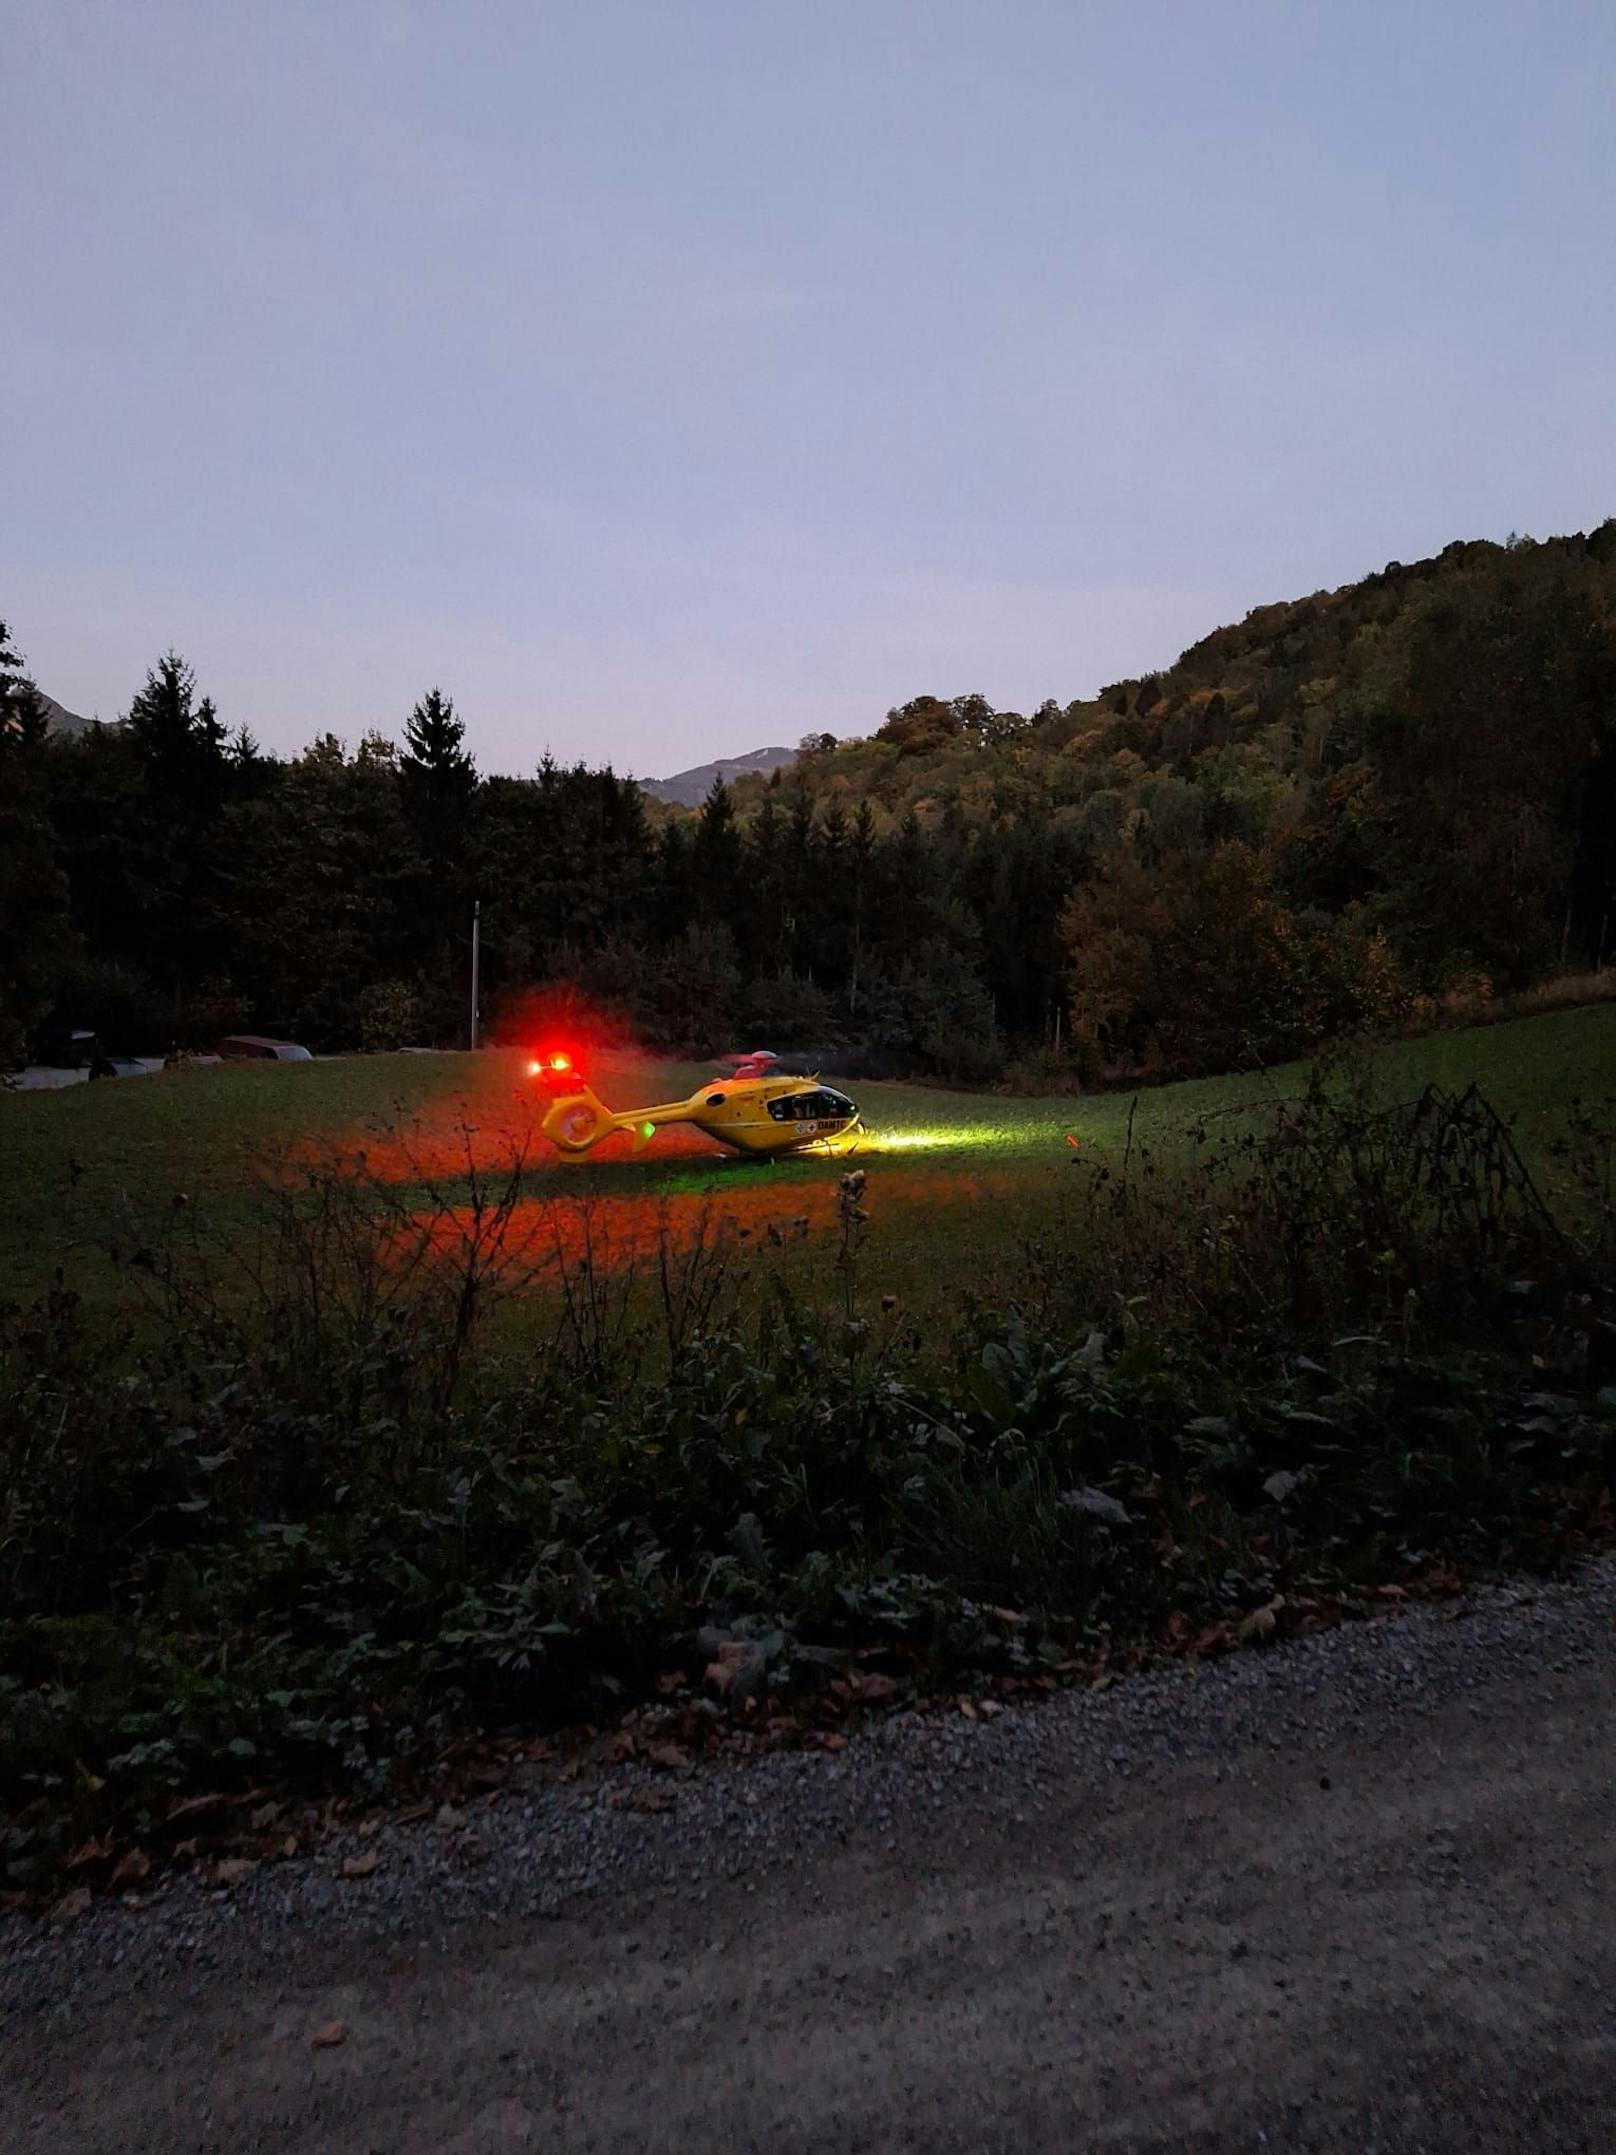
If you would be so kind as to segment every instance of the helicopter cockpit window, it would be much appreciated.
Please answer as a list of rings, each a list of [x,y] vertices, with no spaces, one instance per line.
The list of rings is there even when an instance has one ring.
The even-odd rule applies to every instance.
[[[722,1093],[715,1092],[708,1096],[705,1104],[710,1108],[722,1107],[725,1097]]]
[[[768,1107],[771,1117],[777,1120],[799,1122],[839,1121],[848,1119],[854,1114],[853,1103],[845,1097],[828,1089],[821,1088],[770,1101]]]

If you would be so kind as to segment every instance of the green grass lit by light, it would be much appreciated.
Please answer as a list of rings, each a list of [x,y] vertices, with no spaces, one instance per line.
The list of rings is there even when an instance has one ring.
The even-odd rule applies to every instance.
[[[991,1123],[977,1123],[888,1130],[883,1131],[866,1128],[860,1137],[857,1148],[861,1160],[877,1155],[973,1150],[1013,1141],[1001,1126]]]
[[[1053,1214],[1076,1160],[1119,1160],[1127,1144],[1150,1147],[1165,1174],[1190,1165],[1196,1153],[1191,1126],[1236,1135],[1276,1100],[1298,1095],[1308,1075],[1301,1066],[1125,1093],[1034,1100],[893,1083],[847,1082],[866,1123],[850,1161],[847,1153],[740,1160],[682,1131],[638,1128],[641,1152],[626,1137],[585,1160],[562,1160],[536,1135],[544,1106],[519,1053],[354,1057],[309,1064],[208,1068],[33,1094],[0,1094],[0,1298],[37,1294],[58,1272],[96,1301],[123,1300],[130,1288],[105,1255],[180,1198],[226,1233],[252,1221],[261,1162],[276,1146],[365,1141],[370,1130],[403,1121],[438,1141],[452,1183],[458,1125],[473,1124],[485,1158],[525,1147],[536,1197],[604,1201],[608,1207],[688,1209],[693,1202],[750,1221],[826,1212],[836,1178],[854,1164],[867,1173],[870,1282],[919,1303],[1005,1279],[1023,1241]],[[1515,1124],[1522,1150],[1547,1174],[1546,1146],[1573,1095],[1595,1100],[1616,1092],[1616,1004],[1390,1044],[1369,1058],[1386,1097],[1412,1099],[1427,1082],[1460,1088],[1474,1080]],[[712,1074],[708,1065],[605,1064],[590,1076],[610,1108],[631,1113],[655,1100],[684,1097]],[[780,1261],[811,1285],[828,1269],[825,1228]]]

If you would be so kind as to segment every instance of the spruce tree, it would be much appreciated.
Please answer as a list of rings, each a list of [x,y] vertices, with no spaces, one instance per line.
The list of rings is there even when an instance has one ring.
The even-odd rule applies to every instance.
[[[732,927],[741,895],[741,839],[729,790],[721,778],[716,776],[698,814],[693,850],[697,909],[703,916],[723,921]]]
[[[170,647],[148,673],[145,684],[130,703],[126,730],[141,756],[154,789],[160,795],[183,795],[195,799],[216,793],[227,735],[210,697],[196,701],[195,673],[178,652]]]
[[[12,1068],[23,1058],[28,1032],[48,1014],[55,1000],[60,969],[75,949],[69,924],[67,884],[55,860],[44,787],[45,723],[41,704],[4,623],[0,621],[0,1070]]]
[[[464,817],[476,787],[476,766],[463,746],[465,726],[455,715],[453,702],[435,686],[414,708],[407,723],[399,767],[403,802],[427,860],[438,865],[451,854],[463,832]]]
[[[231,913],[232,843],[224,814],[235,787],[236,769],[227,754],[227,734],[210,697],[198,697],[194,671],[173,647],[163,653],[130,704],[120,744],[134,751],[142,798],[128,869],[140,895],[138,922],[129,939],[130,955],[143,973],[170,996],[175,1039],[197,1022],[203,1039],[211,1028],[206,1014],[194,1018],[189,1004],[203,979],[228,977],[236,937]]]
[[[478,788],[474,762],[464,748],[464,728],[451,702],[436,686],[414,706],[406,727],[398,767],[399,796],[414,849],[404,879],[413,918],[413,946],[422,984],[424,1015],[430,1028],[443,1035],[458,1023],[456,1014],[463,1000],[471,911],[472,809]]]
[[[0,739],[10,739],[20,743],[35,743],[44,738],[46,729],[44,710],[34,684],[24,671],[22,658],[12,645],[7,624],[0,619]]]

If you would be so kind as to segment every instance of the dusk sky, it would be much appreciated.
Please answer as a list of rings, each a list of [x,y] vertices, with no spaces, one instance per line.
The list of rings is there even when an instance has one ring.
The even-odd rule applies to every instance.
[[[289,751],[323,730],[396,732],[434,681],[454,696],[484,769],[527,771],[545,749],[650,775],[816,730],[865,733],[910,695],[975,690],[1023,711],[1152,667],[1255,604],[1339,583],[1462,537],[1584,529],[1616,511],[1616,9],[1603,0],[1213,4],[711,0],[185,5],[168,0],[5,0],[0,607],[43,689],[85,714],[118,715],[164,645],[180,647],[226,719]]]

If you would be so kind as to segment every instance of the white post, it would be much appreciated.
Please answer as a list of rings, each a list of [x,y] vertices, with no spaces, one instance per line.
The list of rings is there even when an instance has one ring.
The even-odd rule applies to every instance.
[[[475,1051],[478,1046],[479,1008],[480,920],[480,899],[474,902],[472,930],[470,1030],[470,1047]]]

